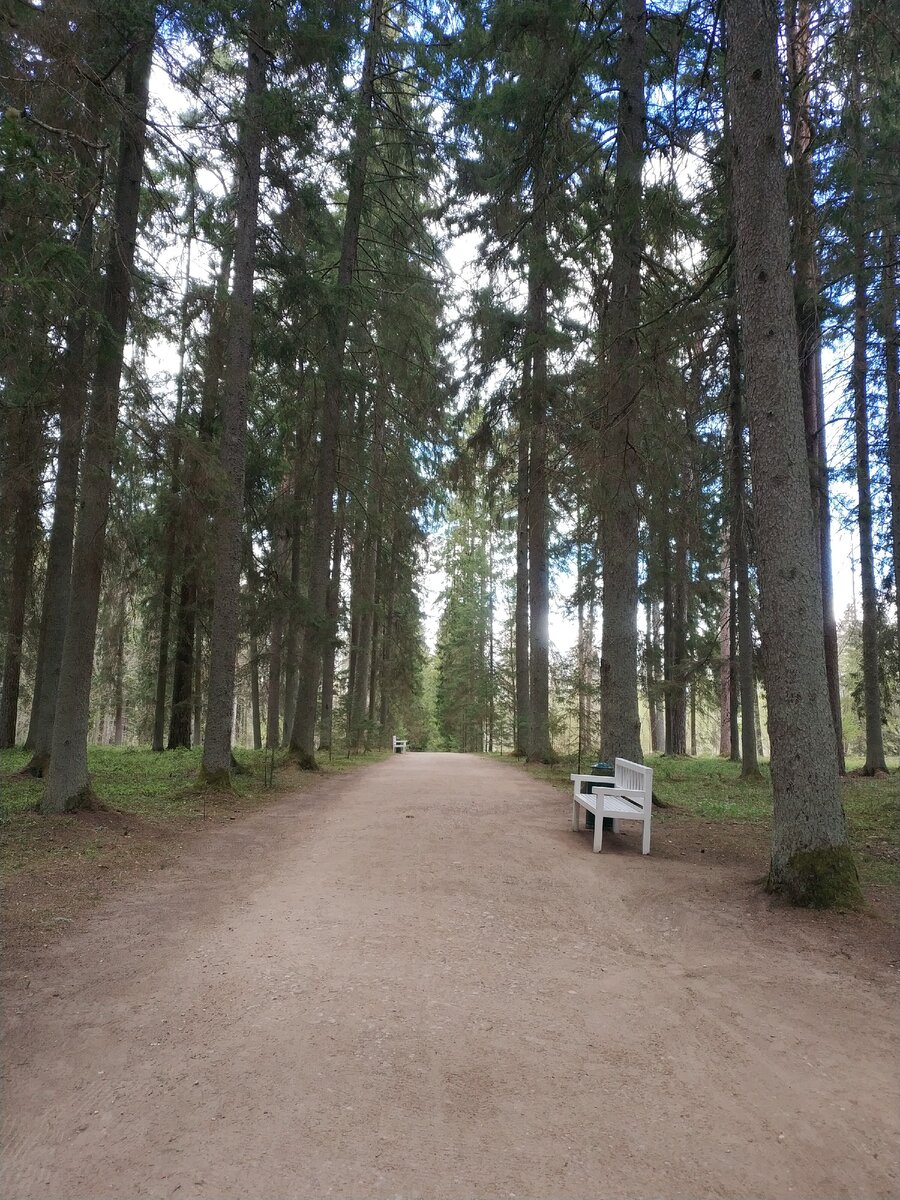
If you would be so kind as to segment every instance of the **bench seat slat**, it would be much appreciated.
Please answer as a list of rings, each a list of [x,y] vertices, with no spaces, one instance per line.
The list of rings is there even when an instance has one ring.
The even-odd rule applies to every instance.
[[[627,818],[630,815],[639,814],[643,814],[643,806],[631,801],[627,798],[611,797],[604,797],[603,804],[604,813],[608,813],[621,814]]]

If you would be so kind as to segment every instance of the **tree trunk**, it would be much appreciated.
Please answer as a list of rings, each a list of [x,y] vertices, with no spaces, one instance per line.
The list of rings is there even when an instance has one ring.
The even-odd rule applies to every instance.
[[[59,399],[59,433],[53,515],[48,546],[32,712],[26,746],[33,752],[28,771],[42,777],[49,764],[59,678],[69,603],[82,431],[88,393],[87,345],[89,322],[95,299],[91,276],[96,198],[99,191],[94,165],[85,166],[75,210],[78,229],[74,244],[83,276],[78,287],[76,309],[66,322],[66,348],[61,365]]]
[[[639,521],[636,490],[638,471],[637,452],[641,381],[638,336],[641,311],[641,263],[643,252],[641,209],[645,116],[646,10],[644,0],[624,0],[619,62],[619,102],[615,180],[613,193],[612,258],[609,313],[610,341],[607,362],[607,452],[604,465],[605,493],[603,576],[603,627],[601,661],[601,754],[608,763],[619,757],[642,762],[638,700],[637,632]]]
[[[287,630],[284,652],[284,704],[282,745],[289,746],[296,704],[299,665],[300,621],[299,605],[300,601],[301,557],[299,507],[299,474],[296,474],[294,489],[294,506],[290,539],[290,573],[288,603]]]
[[[648,677],[647,681],[651,752],[656,753],[664,752],[665,747],[665,728],[664,715],[661,709],[658,692],[660,655],[659,636],[660,613],[658,599],[651,598],[648,611],[649,621],[648,628],[647,667]]]
[[[281,663],[284,622],[283,612],[276,612],[273,616],[270,633],[269,670],[268,679],[266,721],[266,749],[275,749],[279,746],[281,679]]]
[[[525,758],[528,750],[530,725],[529,660],[529,572],[528,556],[529,434],[528,404],[531,389],[530,374],[530,358],[525,355],[519,401],[516,493],[517,497],[515,603],[515,753]]]
[[[757,761],[764,757],[764,749],[762,733],[762,725],[760,709],[760,681],[754,675],[753,697],[754,721],[756,740],[756,747]]]
[[[203,635],[202,628],[197,628],[194,646],[192,697],[192,733],[194,745],[199,745],[202,738],[203,698]]]
[[[734,561],[732,550],[732,569],[731,594],[728,600],[728,623],[731,629],[731,669],[730,673],[731,699],[731,754],[729,755],[731,762],[740,762],[740,731],[738,725],[738,718],[740,686],[738,682],[738,661],[736,652],[738,644],[738,593],[737,584],[733,577],[737,572],[737,565]]]
[[[364,746],[367,750],[371,748],[374,729],[380,674],[379,670],[381,659],[380,647],[382,635],[381,620],[381,598],[383,591],[384,555],[382,542],[380,538],[376,544],[375,569],[373,601],[370,673],[368,696],[367,726]]]
[[[180,509],[183,564],[177,616],[168,745],[168,749],[187,748],[199,744],[201,737],[199,714],[202,704],[202,693],[197,691],[197,682],[202,676],[198,623],[201,607],[202,564],[206,559],[207,545],[202,523],[197,519],[196,506],[208,502],[205,481],[212,448],[228,334],[229,284],[234,247],[229,243],[224,247],[210,313],[197,437],[187,475],[186,502]]]
[[[168,503],[162,505],[162,519],[167,527],[160,604],[160,633],[152,742],[152,750],[161,752],[164,748],[166,693],[168,677],[172,606],[179,529],[178,502],[180,491],[180,467],[181,455],[179,442],[183,409],[186,343],[188,330],[188,303],[191,278],[191,255],[194,232],[194,179],[192,174],[188,216],[185,279],[180,311],[178,357],[179,362],[176,387],[176,402],[173,426],[171,431],[170,464],[167,497]]]
[[[204,737],[202,773],[207,782],[231,782],[231,730],[240,610],[240,574],[242,565],[244,489],[254,281],[262,136],[262,110],[266,81],[266,6],[258,0],[249,7],[245,101],[239,130],[236,161],[237,188],[234,275],[223,386],[220,452],[222,492],[217,502],[212,615],[206,727]]]
[[[375,392],[372,408],[372,449],[367,490],[367,501],[361,524],[364,528],[362,550],[357,559],[358,579],[354,588],[354,598],[358,616],[356,658],[349,733],[349,744],[352,752],[361,752],[369,743],[369,731],[374,715],[375,688],[374,669],[377,663],[376,640],[376,609],[378,597],[378,572],[380,561],[383,474],[384,464],[384,408],[382,398]],[[360,459],[365,461],[361,450]]]
[[[867,377],[868,299],[865,266],[865,239],[860,222],[864,219],[860,204],[855,214],[857,232],[854,249],[854,348],[851,372],[851,382],[854,406],[855,457],[858,503],[858,519],[862,613],[862,652],[866,755],[863,774],[872,775],[887,771],[883,741],[880,685],[878,597],[875,574],[873,540],[873,520],[869,452]]]
[[[577,622],[576,658],[577,716],[577,763],[576,770],[580,773],[582,769],[582,757],[585,744],[586,655],[585,586],[582,558],[582,548],[584,540],[582,527],[581,506],[577,502],[575,540],[576,562],[576,589],[575,593]],[[493,643],[491,643],[491,684],[493,696]],[[491,579],[489,593],[493,601],[493,568],[491,559]],[[493,622],[493,602],[491,616]]]
[[[122,746],[125,736],[125,705],[124,684],[125,662],[126,595],[124,589],[120,589],[115,631],[114,699],[114,721],[113,744]]]
[[[93,803],[87,761],[90,692],[107,522],[112,485],[121,373],[131,298],[131,274],[133,269],[145,148],[145,128],[154,31],[146,28],[138,34],[127,59],[110,250],[108,258],[91,407],[87,422],[78,525],[73,551],[71,592],[61,666],[47,784],[40,809],[45,813],[60,813]]]
[[[395,603],[400,582],[398,567],[398,560],[400,552],[400,533],[395,529],[391,542],[391,550],[386,583],[381,585],[380,593],[386,600],[380,656],[379,720],[380,738],[379,745],[384,748],[390,747],[390,727],[393,723],[394,697],[394,652],[396,644],[396,610]]]
[[[321,425],[309,579],[308,609],[313,618],[306,630],[290,745],[302,769],[317,769],[314,751],[318,692],[324,648],[334,635],[326,611],[334,520],[334,498],[337,482],[338,434],[345,391],[343,373],[349,318],[350,293],[357,267],[359,235],[368,165],[378,48],[385,0],[371,0],[369,24],[351,153],[345,214],[335,296],[325,315],[328,331],[325,359],[324,398]]]
[[[684,506],[676,529],[673,610],[673,672],[670,684],[673,696],[672,737],[673,743],[670,753],[681,756],[687,754],[688,679],[690,668],[688,660],[688,573],[689,569],[687,535],[688,514]],[[682,503],[687,494],[682,491]]]
[[[354,588],[354,598],[357,605],[357,643],[355,652],[354,685],[350,707],[350,723],[348,731],[348,748],[353,753],[359,753],[363,748],[368,708],[373,644],[375,575],[376,563],[376,538],[370,529],[366,534],[362,550],[357,559],[359,577]]]
[[[359,652],[361,619],[359,599],[360,575],[360,567],[363,551],[362,545],[364,524],[361,518],[357,513],[351,538],[349,636],[347,681],[345,696],[345,737],[346,751],[350,753],[353,721],[353,703],[356,692],[356,675]]]
[[[173,505],[168,514],[162,583],[160,595],[160,628],[154,710],[154,720],[151,746],[152,750],[161,752],[164,748],[164,737],[169,659],[169,647],[172,619],[172,600],[174,585],[178,525]],[[177,451],[173,450],[173,459],[170,484],[172,501],[176,500],[178,488],[177,480],[178,474]]]
[[[167,749],[191,748],[193,662],[195,651],[196,609],[198,600],[195,573],[188,567],[182,580],[179,593],[177,631],[176,635],[168,743]]]
[[[818,306],[819,275],[816,257],[817,228],[812,161],[812,124],[810,110],[810,0],[791,0],[787,17],[792,172],[789,177],[795,265],[795,290],[800,360],[800,378],[814,514],[820,551],[826,667],[840,773],[844,773],[844,761],[837,630],[834,608],[831,557],[830,503],[821,364],[821,342]]]
[[[258,750],[262,748],[260,692],[259,654],[258,638],[254,632],[250,634],[250,653],[249,666],[250,676],[253,749]]]
[[[882,285],[887,405],[886,431],[888,456],[895,607],[898,619],[898,636],[900,636],[900,336],[898,336],[897,301],[898,238],[895,227],[884,231],[884,264]]]
[[[674,669],[674,584],[669,537],[667,531],[662,538],[662,548],[660,558],[663,578],[662,601],[662,668],[664,724],[664,753],[671,756],[674,752],[674,698],[672,684]]]
[[[285,619],[284,605],[286,597],[284,582],[284,570],[287,558],[287,538],[280,528],[280,521],[279,528],[272,530],[272,543],[275,549],[273,588],[275,605],[271,623],[270,636],[266,722],[266,749],[273,750],[280,746],[282,660]]]
[[[333,636],[323,653],[322,678],[322,691],[319,751],[331,752],[333,745],[333,728],[336,652],[336,641]],[[326,607],[332,630],[336,630],[340,608],[341,561],[343,552],[345,495],[341,490],[338,496],[336,521],[332,547],[331,569]]]
[[[761,625],[768,700],[774,811],[772,853],[768,886],[801,906],[859,905],[862,895],[840,798],[835,739],[827,691],[820,577],[803,424],[796,321],[790,265],[789,222],[785,179],[780,86],[777,57],[778,8],[774,0],[726,0],[729,86],[734,135],[734,198],[739,290],[750,427],[761,602]]]
[[[736,649],[736,678],[740,712],[740,754],[736,753],[737,737],[733,745],[733,758],[741,758],[741,778],[755,782],[761,777],[757,744],[752,611],[751,607],[744,434],[745,423],[741,328],[738,309],[737,270],[733,258],[729,261],[725,282],[724,322],[728,364],[730,457],[731,555],[733,564],[734,620],[733,657]],[[727,185],[730,198],[726,216],[726,234],[730,244],[736,243],[734,192],[736,165],[730,107],[731,96],[726,83],[725,161]]]
[[[720,554],[723,600],[720,616],[719,641],[720,660],[719,665],[719,756],[725,758],[730,758],[732,749],[731,730],[732,693],[731,689],[732,669],[731,620],[731,560],[729,547],[727,542]]]
[[[863,774],[874,775],[886,771],[883,741],[880,682],[878,597],[874,563],[873,520],[869,450],[867,341],[869,328],[867,251],[868,201],[864,180],[866,157],[861,70],[861,8],[854,3],[852,23],[856,35],[850,74],[851,92],[849,99],[849,147],[851,163],[851,213],[854,290],[854,344],[851,371],[851,387],[854,409],[855,460],[858,503],[858,521],[862,615],[862,654],[866,757]]]
[[[548,762],[551,758],[549,719],[549,565],[548,559],[549,493],[547,472],[548,366],[548,282],[547,199],[543,166],[536,169],[533,196],[533,242],[529,267],[528,327],[526,333],[526,352],[530,351],[531,372],[528,510],[529,556],[529,719],[528,762]]]
[[[6,642],[0,698],[0,749],[15,746],[26,610],[37,542],[40,499],[40,482],[43,454],[42,422],[39,408],[29,401],[12,414],[15,435],[9,439],[14,463],[6,483],[8,492],[3,508],[15,512],[12,527],[12,544],[13,550],[8,583]]]
[[[740,700],[740,757],[742,765],[741,778],[755,780],[760,777],[757,753],[752,621],[747,528],[747,505],[744,457],[744,422],[737,299],[734,293],[734,277],[732,273],[729,277],[729,294],[726,306],[730,401],[732,543],[735,575],[737,654],[737,670]]]
[[[488,616],[488,710],[487,749],[489,754],[494,754],[495,706],[496,702],[495,679],[495,646],[494,639],[495,593],[494,557],[492,532],[493,524],[493,513],[489,512],[491,527],[488,532],[488,573],[487,594]],[[579,670],[580,679],[584,677],[580,665]],[[583,692],[579,689],[579,701],[581,702]]]

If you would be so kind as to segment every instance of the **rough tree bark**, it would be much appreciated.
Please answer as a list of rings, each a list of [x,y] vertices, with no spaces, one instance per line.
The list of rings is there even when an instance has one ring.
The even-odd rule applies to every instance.
[[[123,585],[119,591],[115,624],[113,632],[114,638],[114,711],[112,744],[120,745],[124,743],[126,725],[124,676],[125,670],[126,591]]]
[[[868,417],[868,376],[867,343],[869,328],[867,249],[868,198],[864,181],[864,160],[863,99],[860,63],[861,47],[856,45],[851,69],[850,126],[849,137],[852,177],[851,211],[854,293],[854,344],[851,368],[851,386],[854,416],[855,468],[857,486],[862,630],[863,699],[866,742],[866,756],[863,773],[870,776],[886,771],[883,739],[880,683],[878,598],[874,557],[873,522]],[[856,20],[860,19],[858,7],[854,5]]]
[[[731,508],[731,533],[735,580],[735,627],[737,647],[737,674],[740,702],[740,754],[742,779],[756,780],[760,778],[757,748],[756,713],[756,691],[754,675],[752,622],[747,525],[747,500],[745,478],[743,385],[740,361],[740,333],[734,272],[730,269],[727,283],[726,310],[726,338],[728,351]]]
[[[675,532],[674,545],[675,558],[674,567],[672,617],[672,646],[673,652],[671,678],[667,681],[671,696],[671,725],[668,731],[666,753],[679,756],[687,755],[688,676],[690,668],[687,650],[689,616],[688,611],[688,574],[687,515],[684,511]]]
[[[27,600],[37,544],[41,472],[44,454],[41,411],[33,396],[17,397],[18,404],[11,414],[11,427],[7,431],[13,460],[5,483],[3,509],[13,514],[11,534],[12,552],[8,582],[6,640],[0,696],[0,749],[15,746]],[[35,388],[35,382],[27,379],[29,393]]]
[[[94,305],[91,269],[94,233],[94,216],[99,190],[96,163],[82,160],[78,197],[75,204],[77,231],[74,241],[81,276],[76,293],[74,310],[66,322],[65,351],[61,368],[58,412],[60,433],[57,453],[53,516],[48,546],[33,702],[26,746],[33,752],[27,769],[36,776],[43,776],[49,763],[54,719],[69,600],[83,422],[88,396],[87,344],[89,324]]]
[[[530,358],[526,353],[523,365],[523,376],[519,396],[516,497],[517,501],[515,603],[514,625],[515,631],[515,748],[517,755],[525,757],[528,749],[530,721],[529,668],[529,575],[528,552],[529,434]]]
[[[262,748],[260,693],[259,650],[258,641],[256,633],[250,633],[250,655],[248,665],[250,673],[253,749],[258,750]]]
[[[364,747],[370,695],[370,675],[373,659],[373,638],[374,628],[376,553],[377,539],[372,531],[368,530],[364,538],[364,543],[356,560],[358,579],[354,581],[353,595],[357,610],[357,640],[355,648],[354,685],[350,700],[350,715],[348,731],[348,752],[359,753]]]
[[[290,549],[290,570],[288,583],[287,612],[287,625],[283,652],[284,690],[282,746],[289,746],[296,705],[301,633],[300,624],[301,578],[302,574],[300,469],[299,452],[293,475],[291,522],[289,537]]]
[[[154,36],[153,27],[138,30],[127,57],[110,248],[107,265],[91,405],[86,427],[78,523],[72,557],[72,578],[47,781],[40,809],[45,814],[68,811],[93,803],[87,761],[90,692],[108,513],[111,494],[122,363],[131,299],[131,276],[134,260],[145,146],[145,126]]]
[[[720,710],[719,733],[719,756],[729,758],[731,754],[732,668],[732,653],[730,612],[731,606],[731,556],[727,541],[720,554],[723,600],[720,618],[719,639],[720,662],[719,667],[719,688]]]
[[[180,439],[184,399],[186,341],[189,326],[188,307],[191,278],[191,258],[194,233],[194,180],[192,175],[187,224],[185,280],[180,310],[176,402],[169,452],[169,479],[161,514],[163,521],[167,525],[160,604],[160,632],[152,741],[152,750],[161,752],[164,748],[166,699],[168,677],[173,593],[180,524],[177,517],[181,487],[180,477],[181,457]]]
[[[548,559],[549,505],[547,424],[549,403],[548,386],[548,279],[549,259],[547,206],[548,194],[543,163],[537,163],[534,171],[532,227],[528,274],[529,295],[526,334],[526,350],[530,363],[530,437],[528,475],[529,629],[529,729],[527,759],[531,762],[549,762],[552,756],[549,728],[549,565]]]
[[[210,314],[197,436],[193,444],[188,443],[185,454],[187,483],[181,508],[182,570],[177,613],[168,744],[167,749],[187,748],[200,741],[200,721],[198,715],[203,700],[199,686],[202,670],[199,647],[198,620],[206,545],[202,522],[197,519],[197,508],[205,503],[208,492],[207,482],[228,332],[228,293],[234,247],[229,239],[224,248]]]
[[[844,760],[837,631],[833,595],[829,485],[821,363],[821,340],[818,304],[819,276],[816,252],[817,227],[812,162],[813,129],[810,108],[811,82],[810,72],[811,0],[791,0],[787,16],[789,93],[792,171],[790,193],[795,271],[795,295],[799,341],[801,389],[812,495],[819,547],[826,663],[831,707],[840,772],[844,773]]]
[[[613,211],[609,320],[610,334],[606,367],[607,445],[603,470],[605,487],[603,574],[603,625],[601,659],[601,755],[606,762],[613,762],[616,756],[642,762],[638,700],[637,632],[639,521],[636,492],[638,427],[641,383],[638,338],[640,320],[642,240],[641,205],[645,120],[646,9],[644,0],[622,0],[623,23],[619,59],[619,103]]]
[[[900,635],[900,335],[898,331],[897,297],[898,241],[896,228],[891,227],[884,230],[883,243],[884,262],[882,290],[883,306],[883,330],[885,349],[887,406],[886,429],[890,492],[894,593]]]
[[[349,318],[350,291],[357,268],[359,237],[368,164],[377,61],[385,0],[372,0],[349,166],[347,198],[335,295],[325,314],[328,328],[323,401],[309,575],[308,610],[311,616],[305,632],[290,747],[302,769],[317,768],[314,749],[318,695],[323,651],[333,634],[326,607],[330,576],[332,539],[334,526],[334,497],[337,484],[338,435],[345,390],[343,373]]]
[[[271,533],[274,556],[272,586],[274,605],[270,631],[267,702],[266,715],[266,749],[277,749],[280,744],[281,679],[285,616],[284,606],[286,597],[285,580],[285,571],[288,559],[287,536],[283,529],[282,520],[280,514]]]
[[[386,566],[386,556],[384,542],[379,539],[376,546],[372,624],[371,657],[369,672],[368,707],[367,712],[368,727],[366,731],[365,746],[366,751],[379,742],[375,728],[376,711],[380,685],[381,644],[383,636],[382,619],[382,600],[384,593],[384,578]]]
[[[738,641],[737,630],[737,610],[736,569],[732,549],[731,556],[731,572],[732,578],[730,586],[729,607],[730,644],[732,648],[730,666],[730,690],[731,698],[730,721],[730,761],[740,761],[739,700],[738,666],[736,653]]]
[[[659,632],[660,622],[659,600],[653,596],[649,602],[647,644],[647,683],[649,726],[651,753],[662,753],[665,748],[665,724],[663,708],[660,704],[659,695],[659,670],[661,655]]]
[[[247,59],[244,106],[239,129],[236,159],[237,188],[233,286],[231,296],[228,340],[222,389],[222,413],[220,443],[221,489],[216,508],[216,532],[207,709],[201,775],[209,782],[231,783],[231,738],[236,658],[238,648],[247,421],[262,132],[262,105],[266,84],[266,5],[259,0],[248,7]]]
[[[865,262],[865,240],[861,225],[857,225],[854,253],[854,346],[851,375],[854,410],[855,464],[857,485],[861,599],[862,603],[862,644],[863,690],[866,742],[866,756],[863,773],[870,776],[887,771],[883,741],[878,637],[879,631],[878,598],[875,572],[873,538],[873,513],[869,448],[867,374],[868,298]],[[864,219],[859,208],[854,216],[858,223]]]
[[[355,559],[356,576],[353,585],[354,615],[357,619],[357,639],[355,648],[354,685],[350,698],[350,719],[348,729],[348,750],[355,753],[362,751],[368,743],[374,697],[373,669],[377,663],[376,644],[376,611],[378,595],[377,577],[378,551],[381,540],[385,421],[383,400],[376,388],[371,407],[372,430],[371,453],[364,511],[361,518],[363,531],[360,552]],[[359,446],[360,461],[365,462],[364,447]]]
[[[777,47],[778,9],[775,0],[725,0],[728,41],[728,81],[733,119],[734,197],[739,296],[750,429],[761,602],[761,627],[768,697],[774,813],[772,850],[768,887],[798,904],[811,906],[858,905],[862,896],[840,797],[838,768],[825,665],[821,588],[802,412],[797,328],[790,265],[790,241]]]
[[[333,746],[333,727],[336,651],[336,642],[333,637],[323,652],[322,681],[322,699],[319,744],[319,751],[331,752]],[[338,494],[336,523],[332,546],[331,571],[326,605],[329,619],[333,629],[337,628],[340,604],[340,576],[344,537],[344,515],[346,500],[345,494],[342,489]]]

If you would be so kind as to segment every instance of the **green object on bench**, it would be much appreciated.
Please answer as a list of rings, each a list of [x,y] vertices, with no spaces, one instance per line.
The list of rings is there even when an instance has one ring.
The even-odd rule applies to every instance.
[[[614,786],[614,767],[604,761],[599,761],[590,766],[591,774],[597,776],[609,776],[609,787]],[[595,818],[593,813],[585,812],[585,827],[590,830],[594,828]],[[613,819],[605,816],[603,829],[612,829]],[[581,788],[582,793],[590,793],[591,787],[596,786],[589,783],[582,783]]]

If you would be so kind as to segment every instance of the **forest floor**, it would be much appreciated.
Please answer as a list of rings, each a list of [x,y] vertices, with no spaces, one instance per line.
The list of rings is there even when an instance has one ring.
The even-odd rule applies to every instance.
[[[216,819],[198,820],[122,866],[122,885],[107,884],[69,910],[22,923],[6,957],[2,1195],[9,1200],[156,1197],[449,1197],[881,1198],[897,1194],[896,945],[888,882],[869,881],[873,905],[861,915],[797,912],[772,903],[758,885],[765,863],[764,823],[690,810],[660,772],[660,796],[670,804],[654,821],[652,855],[641,857],[637,832],[606,836],[602,856],[591,855],[589,835],[570,832],[568,802],[549,783],[510,764],[469,756],[412,754],[294,786],[268,802],[207,799]],[[144,844],[148,817],[119,812],[91,817],[102,825],[98,867],[117,838]],[[7,880],[12,893],[51,862],[17,835],[21,862]],[[711,780],[703,804],[725,804]]]

